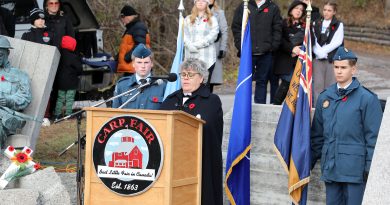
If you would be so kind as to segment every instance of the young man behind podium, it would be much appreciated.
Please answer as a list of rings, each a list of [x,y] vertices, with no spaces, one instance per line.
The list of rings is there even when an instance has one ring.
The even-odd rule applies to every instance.
[[[134,50],[132,54],[132,63],[136,73],[134,75],[123,77],[118,80],[114,93],[114,96],[118,95],[132,89],[135,90],[128,94],[115,99],[114,99],[112,107],[114,108],[118,108],[125,104],[122,108],[131,109],[151,109],[155,110],[159,109],[160,105],[163,100],[166,83],[164,82],[161,84],[153,84],[150,78],[151,74],[151,70],[153,66],[152,59],[153,55],[150,49],[143,44],[139,44]],[[140,89],[135,89],[139,86],[144,87]],[[150,83],[152,85],[145,85]],[[138,91],[140,93],[137,95]]]

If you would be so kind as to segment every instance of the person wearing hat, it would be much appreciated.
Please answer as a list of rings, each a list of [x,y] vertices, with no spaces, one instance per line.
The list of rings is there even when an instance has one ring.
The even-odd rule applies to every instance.
[[[159,109],[160,105],[163,100],[166,83],[164,82],[161,84],[153,84],[153,82],[150,82],[150,77],[152,76],[151,70],[153,66],[153,55],[150,49],[145,45],[141,43],[137,45],[137,46],[132,53],[131,60],[136,74],[130,76],[126,76],[119,79],[115,87],[114,96],[118,95],[129,90],[134,89],[134,91],[126,95],[117,98],[113,100],[112,108],[118,108],[125,103],[128,103],[122,108],[131,109],[151,109],[155,110]],[[153,85],[146,86],[142,89],[135,89],[136,88],[146,83],[150,83]],[[139,95],[134,97],[139,91]]]
[[[61,51],[60,49],[61,56],[59,66],[56,75],[55,82],[58,89],[56,104],[54,112],[56,120],[63,117],[63,107],[65,104],[65,115],[70,115],[73,111],[72,109],[76,94],[76,90],[78,87],[79,78],[78,77],[82,72],[82,63],[80,58],[75,51],[77,43],[73,37],[69,36],[63,36],[61,44]]]
[[[45,15],[43,10],[38,8],[35,8],[30,11],[30,21],[32,26],[29,31],[28,31],[24,33],[23,34],[21,39],[33,42],[42,44],[51,45],[52,43],[53,33],[49,31],[46,29],[45,20]]]
[[[325,181],[326,191],[326,203],[329,205],[340,204],[361,204],[377,138],[382,116],[382,110],[377,95],[361,85],[357,79],[353,76],[357,71],[357,58],[355,54],[343,47],[339,47],[333,58],[333,67],[336,83],[327,88],[319,95],[312,124],[311,133],[311,145],[312,169],[319,158],[321,162],[321,180]]]
[[[120,14],[120,18],[122,23],[126,28],[124,33],[119,47],[117,72],[127,73],[125,75],[132,75],[135,71],[133,64],[131,59],[133,50],[135,49],[137,45],[141,43],[145,45],[149,48],[151,48],[150,43],[150,36],[147,28],[145,24],[140,21],[139,15],[130,5],[125,5],[122,9]]]
[[[10,51],[12,48],[8,39],[3,36],[0,36],[0,149],[4,146],[7,136],[14,134],[25,125],[26,121],[25,115],[21,111],[27,107],[31,103],[32,97],[30,82],[29,76],[23,71],[17,68],[11,67],[10,63],[8,59]]]
[[[283,21],[282,28],[282,38],[281,43],[279,49],[275,53],[275,60],[273,68],[273,73],[281,79],[281,83],[276,92],[274,97],[273,104],[278,105],[282,104],[287,94],[292,76],[300,51],[300,47],[303,43],[305,30],[306,12],[306,7],[307,5],[299,0],[294,0],[290,5],[288,9],[287,16]]]

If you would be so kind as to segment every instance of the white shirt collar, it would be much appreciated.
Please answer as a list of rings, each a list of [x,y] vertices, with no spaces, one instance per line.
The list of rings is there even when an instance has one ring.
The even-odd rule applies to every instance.
[[[342,89],[346,89],[352,84],[353,80],[348,84]],[[342,88],[337,82],[337,89]]]
[[[147,78],[151,76],[150,72],[149,74],[146,78],[142,78],[136,73],[135,72],[136,81],[139,85],[140,84],[140,80],[142,79],[146,79],[149,83],[150,79],[151,78]]]

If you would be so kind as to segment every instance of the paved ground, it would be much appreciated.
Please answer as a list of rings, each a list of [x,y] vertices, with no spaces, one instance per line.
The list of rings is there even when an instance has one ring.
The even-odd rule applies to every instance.
[[[358,61],[358,68],[359,70],[357,76],[360,82],[366,87],[378,94],[380,99],[385,99],[390,96],[390,61],[385,57],[378,56],[374,56],[367,54],[362,53],[358,53],[359,60]],[[220,96],[222,103],[224,113],[228,112],[232,108],[234,100],[234,86],[220,86],[215,89],[216,93]],[[76,188],[75,174],[64,174],[63,172],[60,176],[68,190],[71,196],[73,196],[72,200],[72,204],[76,203]],[[90,106],[96,103],[86,102],[78,102],[77,106]],[[269,102],[269,94],[267,98]]]

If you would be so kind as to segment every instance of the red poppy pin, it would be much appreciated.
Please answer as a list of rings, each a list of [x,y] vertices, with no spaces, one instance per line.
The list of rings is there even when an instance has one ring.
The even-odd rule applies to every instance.
[[[203,22],[208,22],[208,19],[203,19]]]
[[[48,37],[48,32],[44,32],[43,35],[44,37]]]
[[[9,146],[8,149],[11,153],[12,152],[14,151],[14,147],[13,146]]]
[[[263,11],[265,12],[263,13],[268,13],[269,11],[268,7],[267,9],[266,7]]]
[[[41,165],[38,163],[37,162],[34,166],[34,169],[37,170],[41,168]]]
[[[335,30],[335,26],[333,26],[330,28],[334,31]]]
[[[5,78],[3,74],[1,77],[1,81],[5,81]]]
[[[195,108],[195,104],[193,103],[192,103],[190,104],[189,105],[189,109],[193,110],[191,109]]]
[[[343,99],[342,97],[342,101],[345,102],[346,102],[348,97],[346,95]]]
[[[154,97],[153,96],[152,101],[156,103],[157,101],[158,103],[158,98],[156,97]]]

